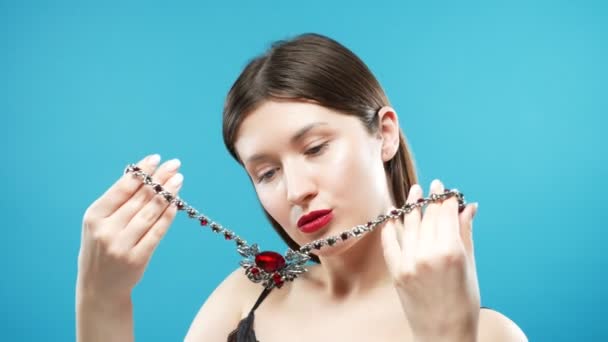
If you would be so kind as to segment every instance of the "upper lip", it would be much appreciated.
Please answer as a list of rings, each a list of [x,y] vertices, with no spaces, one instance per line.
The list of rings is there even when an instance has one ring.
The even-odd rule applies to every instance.
[[[318,210],[307,213],[309,214],[302,215],[299,219],[296,226],[300,227],[311,221],[312,221],[319,217],[326,215],[332,211],[331,209],[321,209],[323,210]]]

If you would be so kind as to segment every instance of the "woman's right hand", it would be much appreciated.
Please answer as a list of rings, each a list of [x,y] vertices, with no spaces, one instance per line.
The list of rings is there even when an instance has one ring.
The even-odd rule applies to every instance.
[[[78,260],[78,271],[77,290],[80,295],[92,296],[98,299],[108,300],[129,297],[133,288],[140,280],[156,248],[176,216],[177,207],[170,204],[161,196],[157,195],[150,186],[145,186],[141,180],[128,173],[123,176],[87,208],[83,218],[81,245]],[[155,182],[162,184],[164,189],[175,195],[181,187],[183,176],[177,172],[181,163],[176,159],[169,161],[158,167],[160,156],[154,155],[145,158],[137,164],[144,172],[152,176]]]

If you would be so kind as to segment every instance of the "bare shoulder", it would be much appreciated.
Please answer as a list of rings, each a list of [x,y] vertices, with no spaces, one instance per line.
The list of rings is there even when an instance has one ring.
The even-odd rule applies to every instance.
[[[518,325],[506,316],[496,310],[484,308],[480,311],[478,341],[482,342],[489,341],[495,342],[528,341],[527,337]]]
[[[237,268],[222,281],[206,300],[198,312],[191,324],[184,341],[225,341],[229,333],[236,328],[243,315],[245,306],[252,301],[256,291],[259,287],[252,283],[245,275],[242,268]]]

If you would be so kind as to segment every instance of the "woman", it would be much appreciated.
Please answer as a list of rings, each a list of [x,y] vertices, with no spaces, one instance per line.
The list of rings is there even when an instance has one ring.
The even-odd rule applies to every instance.
[[[274,44],[269,51],[248,64],[229,92],[224,111],[224,141],[231,154],[246,169],[265,212],[273,227],[293,250],[320,238],[333,235],[424,197],[422,188],[418,185],[412,156],[398,122],[398,117],[379,84],[365,64],[348,49],[329,38],[314,34],[308,34]],[[278,289],[262,292],[262,287],[250,281],[240,267],[227,277],[208,298],[193,321],[185,341],[308,341],[312,339],[334,341],[525,341],[525,335],[510,319],[493,310],[481,309],[471,230],[477,205],[467,205],[461,212],[455,197],[441,202],[430,203],[422,213],[419,208],[398,219],[390,220],[365,235],[314,251],[314,264],[307,272]],[[124,176],[87,209],[84,218],[77,293],[78,341],[89,341],[101,336],[106,340],[128,340],[133,338],[131,291],[140,278],[154,250],[175,217],[176,209],[128,174]],[[137,164],[174,194],[179,190],[183,177],[178,173],[179,161],[175,160],[158,167],[159,157],[155,154]],[[437,179],[431,183],[429,193],[443,193],[444,185]]]

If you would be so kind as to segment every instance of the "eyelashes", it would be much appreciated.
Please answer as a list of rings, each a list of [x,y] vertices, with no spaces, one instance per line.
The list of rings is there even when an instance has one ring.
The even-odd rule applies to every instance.
[[[330,142],[325,142],[323,143],[310,148],[304,152],[305,155],[310,156],[317,156],[321,154],[328,147],[329,143]],[[258,183],[266,182],[270,180],[274,175],[278,169],[279,168],[275,168],[264,173],[260,176],[257,179]]]
[[[326,142],[319,145],[313,147],[309,149],[304,153],[307,155],[314,155],[312,156],[319,154],[328,146],[328,142]]]
[[[258,183],[264,182],[266,180],[271,178],[274,174],[276,170],[273,169],[263,174],[262,176],[258,177]]]

